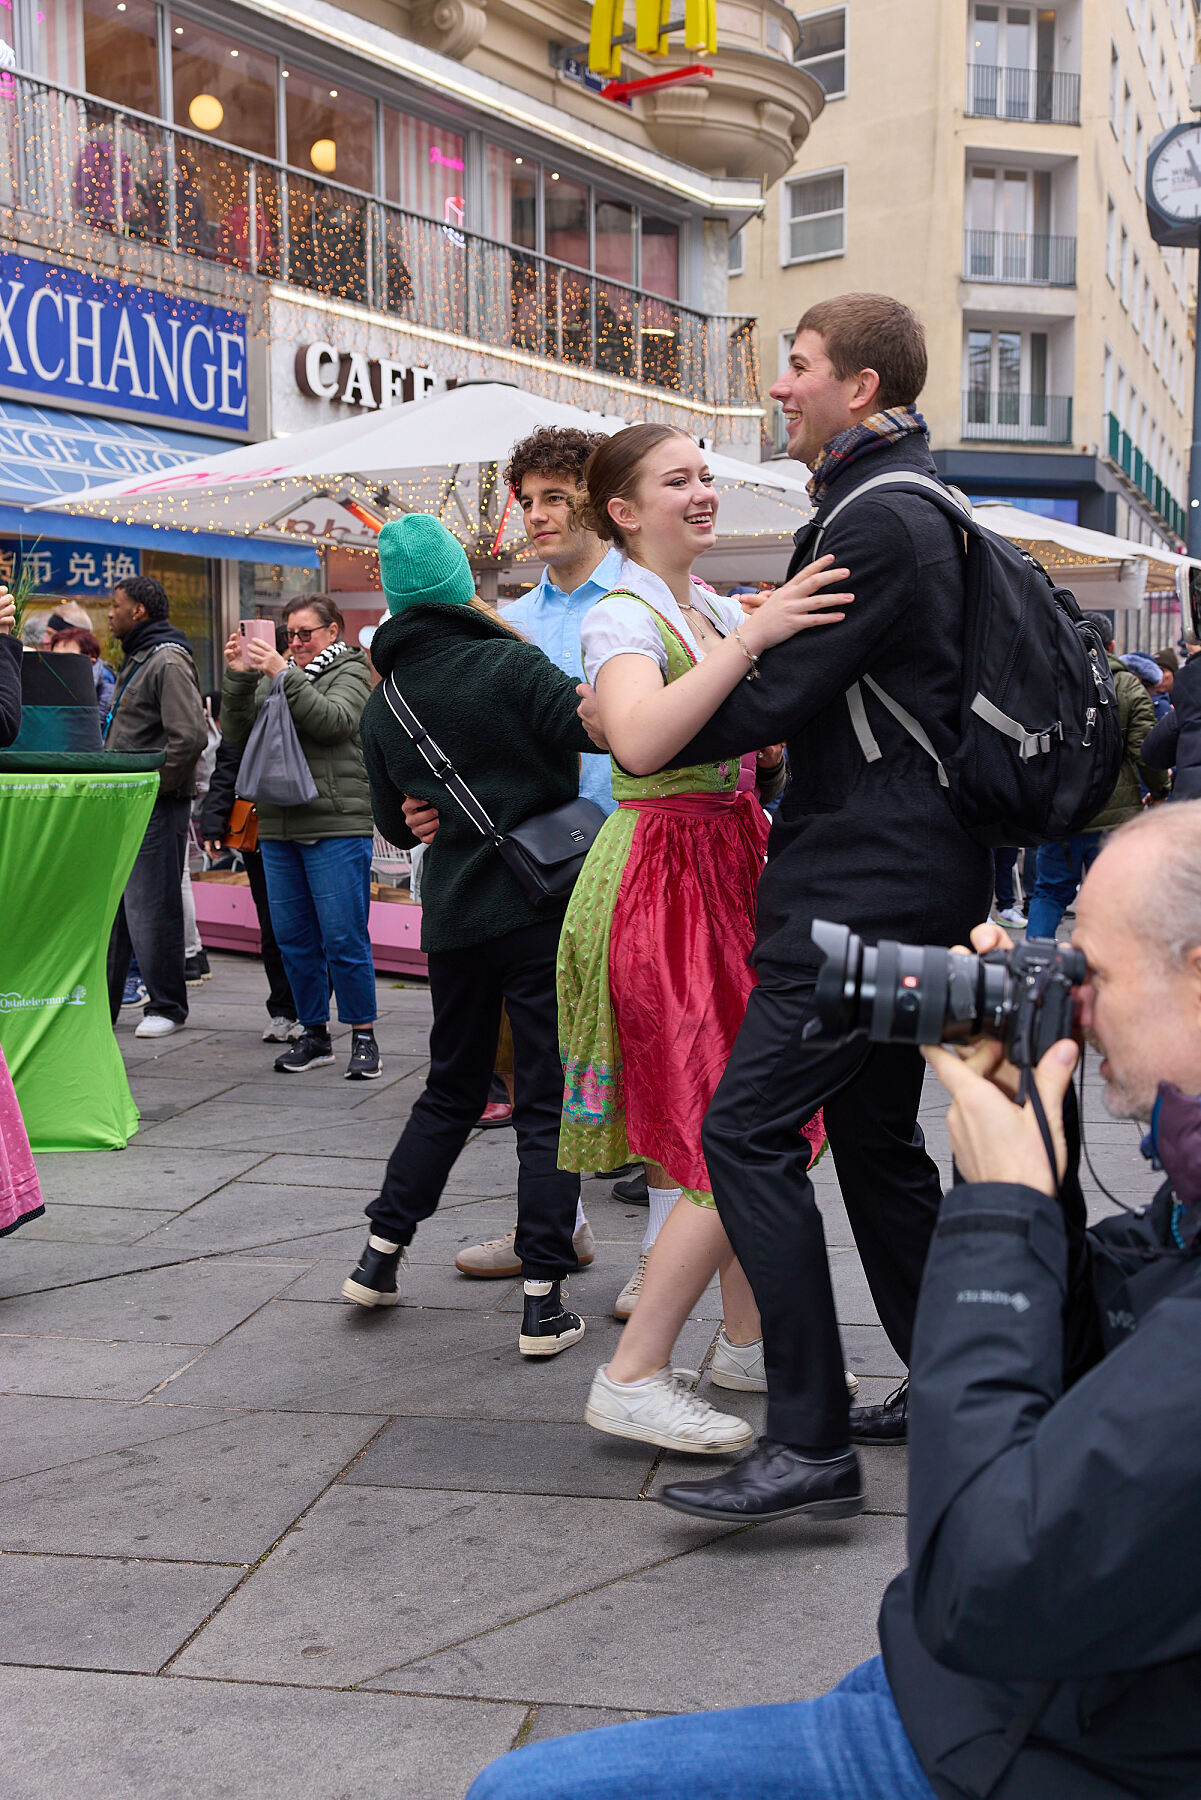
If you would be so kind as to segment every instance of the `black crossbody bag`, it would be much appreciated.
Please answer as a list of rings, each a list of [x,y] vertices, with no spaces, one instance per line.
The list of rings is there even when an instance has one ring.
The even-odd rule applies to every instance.
[[[402,697],[392,675],[383,682],[384,699],[432,772],[480,832],[499,852],[529,900],[536,905],[548,905],[568,898],[588,852],[606,818],[600,806],[582,797],[527,819],[502,835],[487,812]]]

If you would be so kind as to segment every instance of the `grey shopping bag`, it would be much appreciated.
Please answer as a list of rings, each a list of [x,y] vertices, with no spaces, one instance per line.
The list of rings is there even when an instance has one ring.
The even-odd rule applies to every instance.
[[[303,805],[317,798],[318,790],[302,750],[283,686],[284,676],[283,672],[274,679],[271,690],[248,737],[239,770],[236,788],[237,797],[272,806],[287,807]]]

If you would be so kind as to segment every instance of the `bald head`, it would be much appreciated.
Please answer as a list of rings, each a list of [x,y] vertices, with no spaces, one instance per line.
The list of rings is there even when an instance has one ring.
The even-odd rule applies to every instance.
[[[1081,996],[1082,1018],[1090,1039],[1104,1055],[1101,1072],[1106,1085],[1106,1103],[1117,1116],[1148,1118],[1160,1081],[1173,1082],[1188,1094],[1201,1093],[1201,802],[1181,802],[1150,810],[1112,834],[1080,889],[1073,943],[1086,954],[1090,983]]]

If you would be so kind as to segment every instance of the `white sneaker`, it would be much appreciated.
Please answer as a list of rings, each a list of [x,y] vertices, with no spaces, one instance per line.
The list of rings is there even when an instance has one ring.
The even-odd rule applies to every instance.
[[[756,1435],[746,1420],[720,1412],[690,1390],[689,1382],[695,1379],[694,1371],[665,1369],[641,1381],[625,1384],[612,1381],[602,1366],[594,1378],[585,1412],[586,1423],[601,1432],[680,1452],[707,1455],[724,1455],[748,1448]]]
[[[733,1345],[727,1337],[723,1326],[720,1331],[710,1367],[710,1377],[713,1385],[726,1389],[753,1392],[768,1392],[768,1387],[765,1372],[762,1338],[744,1346]],[[856,1376],[850,1371],[844,1371],[848,1392],[853,1398],[858,1392],[859,1384]]]
[[[628,1320],[632,1314],[639,1296],[648,1260],[649,1252],[640,1252],[635,1271],[615,1300],[613,1308],[613,1316],[622,1321]]]
[[[1021,927],[1025,927],[1027,923],[1026,917],[1016,905],[999,910],[996,916],[999,921]]]
[[[262,1034],[262,1041],[266,1043],[291,1043],[298,1039],[304,1029],[299,1021],[278,1016],[272,1018],[268,1027]]]
[[[136,1028],[134,1035],[139,1038],[158,1038],[173,1034],[180,1028],[178,1023],[164,1015],[154,1014],[146,1014]]]

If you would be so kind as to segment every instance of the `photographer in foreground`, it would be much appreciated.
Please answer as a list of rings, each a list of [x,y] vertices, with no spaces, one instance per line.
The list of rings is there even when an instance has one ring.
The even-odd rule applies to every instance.
[[[1201,1561],[1193,1553],[1201,1464],[1201,804],[1179,805],[1141,816],[1111,836],[1080,890],[1074,944],[1087,960],[1089,980],[1078,996],[1081,1026],[1101,1053],[1106,1108],[1117,1117],[1148,1120],[1167,1181],[1148,1209],[1093,1227],[1070,1294],[1068,1237],[1056,1189],[1075,1185],[1059,1122],[1079,1050],[1063,1040],[1042,1056],[1035,1079],[1047,1118],[1054,1123],[1059,1170],[1054,1178],[1033,1107],[1013,1107],[1014,1074],[995,1043],[978,1044],[963,1060],[943,1048],[926,1053],[953,1097],[948,1126],[963,1182],[945,1199],[923,1279],[911,1369],[910,1566],[887,1590],[880,1617],[882,1653],[818,1701],[636,1723],[530,1747],[484,1771],[469,1800],[600,1800],[635,1792],[645,1800],[960,1800],[1156,1800],[1201,1793]],[[1094,1364],[1065,1392],[1065,1310],[1091,1314]],[[980,926],[972,936],[978,952],[1006,943],[998,927]]]

